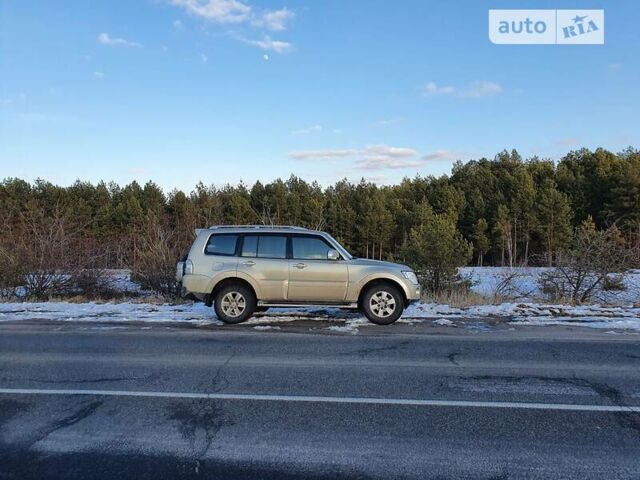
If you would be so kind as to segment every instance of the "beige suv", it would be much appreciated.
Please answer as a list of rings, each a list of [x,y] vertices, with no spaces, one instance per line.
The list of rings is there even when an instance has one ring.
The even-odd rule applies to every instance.
[[[177,267],[176,278],[182,285],[183,295],[196,298],[214,306],[218,318],[227,323],[241,323],[258,311],[265,311],[268,307],[326,306],[359,309],[375,324],[389,324],[398,319],[407,305],[420,298],[420,287],[415,273],[407,266],[388,262],[356,258],[351,255],[328,233],[295,227],[234,226],[216,226],[206,229],[196,230],[196,238],[187,256]]]

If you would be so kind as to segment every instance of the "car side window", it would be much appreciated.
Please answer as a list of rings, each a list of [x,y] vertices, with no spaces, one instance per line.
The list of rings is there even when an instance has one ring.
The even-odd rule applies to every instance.
[[[317,237],[301,236],[294,236],[292,239],[292,253],[294,259],[321,260],[327,260],[327,254],[331,247],[323,240]]]
[[[209,237],[207,244],[205,248],[205,253],[211,255],[220,255],[231,256],[235,255],[238,235],[222,234],[214,234]]]
[[[244,257],[257,257],[258,241],[258,236],[250,235],[245,235],[243,241],[242,251],[241,255]]]
[[[266,235],[260,235],[258,240],[257,257],[262,258],[286,258],[286,250],[287,238],[286,236]]]

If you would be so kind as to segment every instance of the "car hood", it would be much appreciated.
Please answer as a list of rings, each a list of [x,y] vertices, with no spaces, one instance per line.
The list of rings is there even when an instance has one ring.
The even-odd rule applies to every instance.
[[[392,269],[400,270],[413,271],[413,269],[405,265],[391,262],[377,260],[357,258],[352,260],[349,262],[355,265],[367,266],[382,267]]]

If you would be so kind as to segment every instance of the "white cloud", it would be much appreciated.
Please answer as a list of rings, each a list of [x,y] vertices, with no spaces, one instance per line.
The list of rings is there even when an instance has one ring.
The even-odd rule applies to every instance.
[[[402,147],[392,147],[385,145],[370,145],[365,148],[362,153],[362,158],[356,162],[357,167],[368,169],[380,169],[387,168],[391,169],[402,168],[415,167],[423,165],[426,161],[414,158],[419,154],[416,150]]]
[[[310,133],[322,131],[322,126],[320,125],[315,125],[310,127],[301,129],[293,130],[291,133],[295,135],[299,135],[308,134]]]
[[[226,24],[230,23],[252,25],[264,31],[270,31],[281,32],[285,30],[289,21],[295,17],[295,13],[285,7],[275,10],[265,10],[257,11],[249,4],[239,0],[166,0],[172,5],[183,8],[189,14],[196,16],[213,23]],[[260,39],[248,39],[236,36],[239,40],[263,50],[283,53],[291,49],[294,45],[285,41],[271,39],[267,34]],[[174,28],[181,30],[185,27],[180,20],[174,20],[173,24]]]
[[[357,167],[364,169],[376,170],[379,169],[396,169],[416,167],[424,165],[425,161],[417,159],[402,159],[391,157],[378,156],[380,157],[376,157],[364,158],[356,162]]]
[[[261,13],[256,13],[250,5],[239,0],[168,0],[171,4],[185,9],[188,13],[215,23],[237,23],[250,22],[255,26],[273,31],[285,31],[287,23],[295,17],[295,13],[286,7],[276,10],[265,10]],[[178,20],[174,22],[174,27],[181,29],[184,25]]]
[[[381,126],[386,126],[394,124],[396,124],[402,121],[402,118],[398,117],[393,117],[395,118],[383,119],[376,122],[376,125]]]
[[[433,152],[423,156],[422,159],[426,161],[443,160],[453,160],[460,155],[458,153],[453,151],[447,150],[437,150]]]
[[[251,18],[252,10],[250,6],[237,0],[170,0],[171,4],[184,8],[189,13],[216,23],[238,23],[243,22]]]
[[[284,31],[286,28],[286,23],[295,17],[294,12],[286,8],[273,11],[267,10],[258,18],[251,22],[256,26],[263,27],[269,30],[276,31]]]
[[[477,81],[473,82],[467,86],[462,88],[449,85],[445,86],[438,86],[435,81],[430,81],[422,87],[422,93],[424,97],[444,96],[448,95],[455,96],[459,98],[470,98],[474,99],[501,93],[503,90],[501,85],[497,83],[489,81]]]
[[[468,98],[478,98],[486,96],[498,94],[503,91],[502,86],[494,82],[486,81],[477,81],[472,83],[469,87],[461,92],[460,96]]]
[[[431,81],[424,85],[422,89],[423,95],[426,96],[445,95],[452,94],[456,92],[456,88],[452,86],[446,86],[442,87],[438,86],[435,82]]]
[[[103,72],[99,71],[94,71],[93,74],[94,78],[99,79],[100,79],[104,78],[105,74]]]
[[[382,144],[376,145],[369,145],[362,149],[331,149],[300,151],[290,152],[289,157],[295,160],[333,160],[352,157],[356,159],[355,164],[356,168],[373,170],[384,169],[393,169],[415,167],[423,165],[427,162],[423,159],[417,158],[418,152],[414,149],[402,147],[395,147]]]
[[[123,38],[112,37],[107,33],[102,33],[97,36],[97,40],[100,44],[104,45],[113,46],[136,47],[141,47],[141,44],[123,39]]]
[[[417,151],[413,149],[401,147],[392,147],[382,144],[377,145],[371,145],[366,147],[363,152],[367,157],[367,155],[374,156],[384,156],[396,158],[410,157],[418,155]]]
[[[264,36],[263,40],[249,40],[245,39],[244,41],[248,44],[255,46],[264,50],[271,51],[278,53],[284,53],[290,50],[293,46],[291,43],[277,40],[273,40],[268,36]]]
[[[202,53],[200,53],[200,58],[202,63],[206,63],[208,62],[208,58],[206,54]]]
[[[289,157],[295,160],[329,160],[338,158],[349,157],[357,155],[360,151],[353,149],[323,149],[319,150],[315,150],[293,151],[288,154]]]

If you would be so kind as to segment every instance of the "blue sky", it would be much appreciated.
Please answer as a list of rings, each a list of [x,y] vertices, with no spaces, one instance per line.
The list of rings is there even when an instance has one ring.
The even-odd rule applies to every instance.
[[[207,184],[265,181],[294,174],[327,185],[341,178],[366,178],[379,183],[395,183],[405,176],[449,173],[453,161],[493,155],[504,148],[516,148],[525,156],[536,155],[556,159],[573,148],[602,146],[617,152],[629,145],[640,146],[640,61],[639,5],[634,1],[530,1],[528,8],[605,8],[606,45],[493,45],[487,37],[488,8],[521,8],[516,2],[439,1],[181,0],[114,0],[106,1],[0,0],[0,163],[3,177],[43,178],[66,186],[76,180],[155,181],[165,188],[191,189],[199,180]]]

